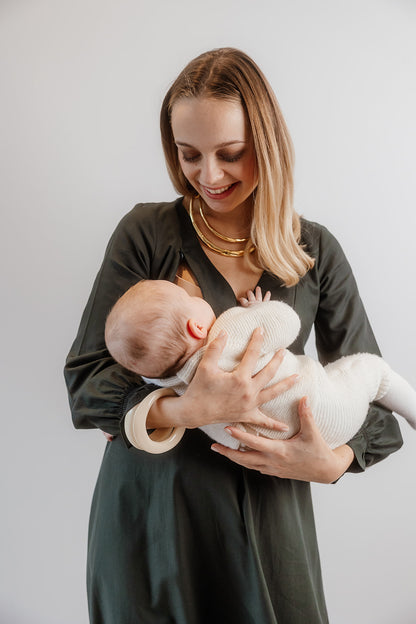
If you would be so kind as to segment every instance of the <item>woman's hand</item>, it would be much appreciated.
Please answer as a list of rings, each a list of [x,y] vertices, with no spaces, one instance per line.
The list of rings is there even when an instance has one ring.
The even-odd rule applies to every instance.
[[[212,445],[212,449],[244,467],[257,470],[262,473],[283,478],[324,483],[332,483],[342,476],[352,462],[354,457],[353,451],[349,446],[345,445],[333,450],[324,441],[316,425],[306,397],[299,402],[300,431],[289,440],[273,440],[253,435],[232,427],[227,429],[231,435],[247,446],[248,450],[233,450],[219,444]]]
[[[253,372],[260,354],[263,337],[263,331],[259,328],[254,331],[241,362],[232,372],[226,372],[218,367],[218,361],[226,343],[226,333],[221,334],[209,344],[193,378],[186,391],[181,397],[164,397],[158,400],[148,416],[147,426],[151,428],[166,427],[168,423],[174,426],[183,426],[187,428],[194,428],[208,424],[226,422],[243,422],[282,431],[287,430],[287,426],[265,415],[259,410],[260,406],[286,391],[296,383],[298,376],[294,375],[271,386],[265,387],[271,381],[284,357],[284,350],[279,351],[262,370],[253,376]]]

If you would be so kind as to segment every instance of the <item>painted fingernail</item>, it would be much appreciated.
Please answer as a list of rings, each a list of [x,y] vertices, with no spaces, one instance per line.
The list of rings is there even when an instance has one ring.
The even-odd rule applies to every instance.
[[[212,448],[210,449],[217,453],[219,453],[218,447],[217,447],[214,445],[213,445],[209,448]]]
[[[233,431],[231,427],[225,427],[225,429],[232,437],[233,435]]]

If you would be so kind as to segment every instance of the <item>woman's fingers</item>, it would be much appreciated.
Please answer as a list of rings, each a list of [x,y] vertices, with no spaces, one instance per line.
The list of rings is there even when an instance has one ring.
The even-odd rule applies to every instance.
[[[272,450],[276,451],[276,444],[274,444],[280,440],[273,439],[247,432],[236,427],[228,426],[225,429],[232,437],[238,440],[246,447],[264,453],[268,452]],[[279,424],[287,429],[289,428],[282,423]]]
[[[260,404],[264,404],[287,391],[295,385],[299,381],[300,377],[298,374],[294,374],[269,386],[267,385],[275,375],[281,364],[285,356],[286,350],[281,348],[273,357],[268,364],[255,375],[255,378],[258,384],[261,389],[259,393]]]
[[[216,443],[211,446],[211,450],[212,450],[222,455],[235,463],[250,469],[259,470],[259,459],[257,453],[249,450],[244,451],[234,450],[220,444]]]
[[[201,363],[210,364],[217,364],[220,356],[226,344],[227,340],[227,334],[223,329],[216,338],[209,343],[201,360]]]
[[[255,426],[276,431],[286,432],[289,428],[287,424],[274,418],[268,416],[261,411],[261,409],[253,410],[244,417],[244,416],[239,420],[243,425],[250,426]]]
[[[282,394],[287,391],[291,388],[299,381],[300,377],[299,375],[295,374],[289,377],[282,380],[272,385],[262,389],[259,393],[259,398],[261,406],[262,405]]]
[[[262,328],[256,328],[254,331],[239,365],[238,366],[238,370],[242,375],[247,374],[250,378],[254,370],[261,351],[261,347],[263,342],[263,333],[264,333]]]
[[[220,444],[216,443],[211,446],[211,450],[216,452],[227,458],[231,461],[249,469],[256,470],[264,474],[270,474],[267,457],[267,451],[260,448],[264,442],[271,442],[261,438],[246,434],[247,438],[251,444],[255,445],[256,448],[248,446],[245,450],[234,450]]]

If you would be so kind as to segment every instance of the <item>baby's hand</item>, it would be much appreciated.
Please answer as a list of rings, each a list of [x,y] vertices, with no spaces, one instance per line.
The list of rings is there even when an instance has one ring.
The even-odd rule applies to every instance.
[[[238,299],[239,303],[244,307],[248,307],[251,305],[261,302],[266,302],[271,299],[271,295],[270,291],[267,291],[263,298],[261,288],[257,285],[254,294],[252,290],[247,291],[247,297],[242,297]]]

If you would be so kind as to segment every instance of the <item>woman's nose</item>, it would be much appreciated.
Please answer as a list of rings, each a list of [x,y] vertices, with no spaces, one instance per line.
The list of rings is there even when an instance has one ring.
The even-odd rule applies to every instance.
[[[203,185],[208,187],[213,186],[217,183],[222,179],[224,174],[219,162],[214,158],[204,158],[204,159],[201,165],[200,182]]]

